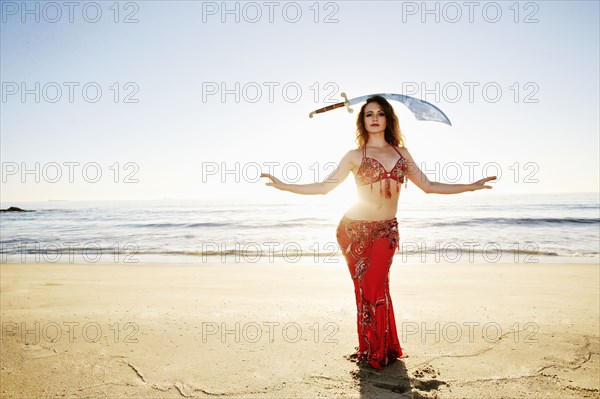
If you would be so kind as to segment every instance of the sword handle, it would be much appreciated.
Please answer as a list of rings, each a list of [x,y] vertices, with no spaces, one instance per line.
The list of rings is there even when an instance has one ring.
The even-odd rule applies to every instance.
[[[345,100],[344,102],[338,103],[312,111],[309,115],[309,118],[313,118],[314,114],[322,113],[330,111],[334,109],[340,108],[346,106],[349,113],[352,113],[353,111],[349,106],[348,98],[344,92],[340,93],[340,94]]]
[[[343,107],[346,105],[343,101],[342,103],[339,103],[325,107],[321,108],[311,112],[309,115],[310,118],[312,118],[314,114],[322,113],[327,112],[331,110]]]

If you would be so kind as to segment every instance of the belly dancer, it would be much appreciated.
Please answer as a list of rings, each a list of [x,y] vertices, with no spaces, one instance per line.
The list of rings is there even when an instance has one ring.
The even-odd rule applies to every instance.
[[[385,98],[375,95],[366,101],[357,117],[356,139],[358,147],[347,152],[340,161],[337,168],[323,182],[308,184],[286,184],[266,172],[260,175],[271,179],[266,185],[282,190],[305,195],[326,194],[339,185],[352,171],[357,185],[358,200],[343,216],[336,230],[337,241],[347,264],[354,286],[357,310],[358,351],[355,355],[360,363],[368,364],[377,369],[381,369],[397,359],[408,356],[400,347],[389,289],[389,273],[395,251],[399,248],[398,222],[395,216],[402,184],[407,184],[409,180],[426,193],[453,194],[491,188],[486,182],[496,179],[494,175],[470,184],[449,184],[432,181],[419,169],[405,146],[398,120],[393,108]]]

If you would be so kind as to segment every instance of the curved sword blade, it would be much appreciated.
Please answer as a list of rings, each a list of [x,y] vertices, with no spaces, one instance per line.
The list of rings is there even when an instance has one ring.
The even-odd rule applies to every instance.
[[[448,117],[436,106],[426,101],[413,97],[401,94],[387,93],[380,93],[378,94],[374,94],[358,97],[348,100],[349,105],[353,105],[365,101],[369,98],[376,95],[383,97],[389,100],[397,101],[405,105],[414,115],[417,120],[432,121],[444,123],[452,127],[452,125]]]

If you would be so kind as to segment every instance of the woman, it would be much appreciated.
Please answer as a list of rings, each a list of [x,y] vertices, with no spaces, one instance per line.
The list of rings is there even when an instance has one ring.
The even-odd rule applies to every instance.
[[[497,177],[487,177],[470,184],[448,184],[430,181],[416,165],[409,151],[405,148],[397,117],[392,107],[384,97],[373,96],[363,105],[357,118],[357,139],[358,149],[350,150],[344,155],[335,171],[322,182],[310,184],[286,184],[269,174],[263,173],[260,177],[268,177],[271,181],[265,185],[299,194],[326,194],[343,182],[352,170],[357,184],[358,202],[345,213],[336,229],[337,240],[347,263],[354,284],[357,308],[357,326],[359,342],[357,357],[359,362],[369,364],[378,370],[400,357],[406,357],[399,343],[389,288],[389,272],[394,253],[399,246],[399,235],[396,214],[401,185],[408,179],[426,193],[453,194],[493,187],[484,184]],[[393,189],[391,180],[396,181]]]

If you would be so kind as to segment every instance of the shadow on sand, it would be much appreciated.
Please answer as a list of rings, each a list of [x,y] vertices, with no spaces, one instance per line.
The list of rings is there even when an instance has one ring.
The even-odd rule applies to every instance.
[[[412,371],[410,376],[405,364],[404,359],[397,359],[392,363],[387,365],[384,369],[378,370],[369,365],[362,362],[358,362],[348,356],[347,359],[355,363],[358,369],[351,371],[353,380],[357,382],[360,388],[361,398],[388,398],[411,399],[432,399],[438,397],[438,387],[449,384],[439,379],[439,373],[434,370],[430,365],[424,365]]]

